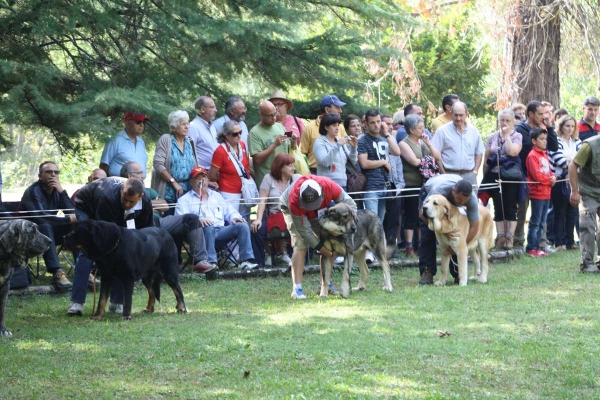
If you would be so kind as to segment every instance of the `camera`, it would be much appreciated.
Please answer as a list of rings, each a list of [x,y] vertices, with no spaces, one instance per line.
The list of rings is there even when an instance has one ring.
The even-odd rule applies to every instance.
[[[293,137],[292,136],[292,131],[288,131],[290,132],[285,132],[285,136],[287,136],[289,138]]]

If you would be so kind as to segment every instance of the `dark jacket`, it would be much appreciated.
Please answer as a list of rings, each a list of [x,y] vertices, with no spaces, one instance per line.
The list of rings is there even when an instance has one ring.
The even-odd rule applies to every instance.
[[[75,205],[77,209],[87,214],[91,219],[112,222],[122,227],[126,227],[125,212],[121,204],[121,188],[126,179],[117,177],[109,177],[91,182],[87,184],[79,190],[75,199]],[[148,194],[144,189],[142,197],[142,208],[133,212],[136,229],[154,226],[152,203]],[[127,219],[132,219],[129,215]]]
[[[522,136],[522,148],[519,154],[521,160],[521,164],[526,177],[527,175],[526,159],[533,147],[530,134],[533,128],[525,121],[521,121],[515,128],[515,131],[519,132]],[[548,132],[547,139],[547,151],[558,151],[558,140],[557,135],[553,127],[548,127],[550,128],[546,128]]]
[[[75,207],[70,199],[66,190],[61,193],[54,190],[49,194],[44,189],[39,181],[29,186],[25,191],[21,199],[19,211],[61,210],[73,210]],[[54,225],[70,224],[70,216],[60,217],[56,216],[57,211],[43,211],[25,214],[29,216],[36,216],[30,220],[38,224],[44,223]]]

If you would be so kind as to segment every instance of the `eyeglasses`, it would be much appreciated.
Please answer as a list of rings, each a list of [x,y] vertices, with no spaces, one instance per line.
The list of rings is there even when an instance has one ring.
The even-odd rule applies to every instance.
[[[59,175],[60,173],[60,171],[58,170],[47,170],[43,171],[43,173],[50,174]]]
[[[228,134],[233,137],[237,137],[237,136],[241,135],[242,131],[240,130],[241,131],[232,132]]]
[[[278,103],[273,103],[273,105],[277,108],[281,107],[287,104],[285,103],[282,102]]]
[[[143,173],[143,171],[133,171],[129,174],[136,175],[142,175]]]

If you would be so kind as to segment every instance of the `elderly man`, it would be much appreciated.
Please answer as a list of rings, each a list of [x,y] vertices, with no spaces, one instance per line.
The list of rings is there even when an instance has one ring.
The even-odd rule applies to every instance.
[[[118,177],[109,177],[89,183],[81,188],[75,200],[75,210],[78,220],[82,221],[88,218],[110,222],[129,229],[140,229],[154,226],[152,204],[142,182],[137,179],[125,179]],[[75,268],[74,280],[71,298],[71,304],[68,311],[68,315],[82,315],[83,307],[87,293],[88,279],[93,263],[90,259],[81,254],[77,260]],[[108,310],[118,313],[122,313],[123,305],[123,289],[122,282],[116,280],[112,287],[111,300]]]
[[[320,102],[320,107],[321,115],[307,125],[302,135],[300,143],[300,149],[303,154],[307,155],[310,169],[312,174],[316,174],[317,168],[316,158],[313,153],[313,148],[315,140],[320,137],[319,128],[321,118],[328,113],[335,114],[341,117],[342,113],[342,107],[347,104],[343,102],[335,95],[325,95]],[[339,128],[338,137],[346,136],[346,132],[344,126],[340,124]]]
[[[249,132],[246,124],[245,123],[245,115],[247,110],[244,103],[240,97],[235,97],[235,96],[228,99],[225,104],[225,114],[214,121],[213,125],[215,128],[217,135],[222,133],[224,123],[230,120],[237,121],[242,130],[241,139],[248,149],[248,138]]]
[[[459,97],[455,94],[448,94],[443,97],[442,102],[442,107],[443,113],[441,114],[432,121],[431,131],[434,135],[438,128],[452,121],[452,113],[451,109],[453,104],[459,101]]]
[[[209,171],[211,163],[213,154],[218,145],[217,138],[217,132],[213,123],[217,113],[217,109],[213,99],[207,96],[200,96],[195,101],[194,106],[198,115],[191,122],[189,126],[188,135],[194,142],[196,147],[197,164]]]
[[[125,163],[129,161],[135,161],[142,165],[144,173],[143,176],[146,177],[146,166],[148,159],[146,151],[145,143],[141,137],[145,127],[144,122],[149,120],[148,116],[138,113],[128,112],[124,114],[125,128],[109,141],[104,147],[99,167],[105,171],[108,176],[119,176],[120,170]]]
[[[56,164],[50,161],[46,161],[40,164],[38,176],[39,180],[26,189],[21,200],[20,211],[31,211],[32,221],[36,223],[40,232],[49,237],[53,242],[43,254],[47,272],[53,275],[53,283],[58,287],[64,289],[72,286],[61,268],[56,249],[57,242],[62,243],[62,237],[71,231],[73,223],[77,221],[74,214],[63,216],[57,216],[57,210],[67,210],[69,214],[75,208],[68,195],[67,191],[63,189],[59,179],[59,170]],[[75,256],[79,253],[75,252]]]
[[[468,112],[466,104],[458,101],[453,104],[451,109],[452,115],[452,121],[444,125],[437,130],[432,140],[433,146],[440,151],[445,172],[458,175],[470,182],[475,188],[477,185],[477,174],[480,168],[485,148],[477,128],[466,122]]]
[[[225,246],[234,239],[238,239],[239,251],[239,257],[242,261],[239,268],[250,270],[257,268],[258,264],[254,262],[254,255],[252,249],[249,225],[241,215],[217,192],[208,189],[208,182],[207,171],[201,167],[195,167],[190,174],[190,182],[193,189],[178,199],[175,215],[193,214],[199,217],[199,222],[203,230],[208,257],[208,261],[212,264],[217,263],[217,256],[216,249]],[[225,226],[225,222],[230,224]]]
[[[190,246],[190,250],[193,254],[193,271],[199,273],[208,273],[218,269],[217,264],[209,263],[205,243],[204,234],[201,227],[200,228],[196,214],[172,215],[161,217],[161,212],[168,210],[169,206],[165,199],[161,196],[153,188],[146,188],[151,200],[154,211],[155,224],[171,234],[179,250],[185,240]],[[124,178],[131,178],[141,180],[141,166],[134,162],[129,162],[123,166],[120,176]]]
[[[250,154],[252,157],[254,168],[254,178],[257,186],[259,188],[265,175],[270,172],[270,168],[275,156],[281,153],[289,153],[290,148],[295,150],[297,143],[295,136],[288,138],[285,134],[285,128],[281,124],[276,122],[277,112],[275,106],[269,101],[260,102],[259,111],[260,122],[251,129],[250,134]]]
[[[304,122],[295,116],[288,114],[288,113],[294,106],[293,102],[287,98],[285,94],[280,90],[276,90],[270,99],[267,99],[275,106],[278,113],[275,120],[284,126],[286,132],[292,132],[292,135],[296,137],[300,141],[303,132],[305,128]]]

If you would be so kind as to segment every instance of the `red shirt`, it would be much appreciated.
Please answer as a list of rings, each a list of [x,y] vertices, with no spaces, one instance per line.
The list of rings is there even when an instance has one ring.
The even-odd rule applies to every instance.
[[[327,177],[312,175],[304,175],[295,182],[290,192],[288,200],[290,213],[295,216],[302,216],[306,215],[309,220],[316,218],[316,211],[310,211],[300,207],[300,190],[302,183],[308,179],[313,179],[321,186],[324,197],[319,209],[326,208],[331,201],[339,198],[342,194],[342,188],[337,184]]]
[[[582,119],[578,122],[577,126],[579,134],[579,137],[581,141],[585,140],[596,135],[600,132],[600,124],[596,122],[593,127],[591,126]]]
[[[242,183],[236,168],[230,158],[228,152],[229,148],[226,143],[227,151],[223,145],[219,145],[215,151],[212,158],[211,165],[219,169],[219,178],[218,182],[219,187],[219,191],[236,194],[240,194]],[[249,169],[249,161],[247,151],[244,143],[240,141],[239,146],[241,146],[241,162],[245,170],[248,177],[250,176]],[[232,157],[236,157],[235,150],[231,155]]]
[[[548,156],[546,151],[533,147],[526,159],[527,171],[527,180],[531,182],[540,182],[538,183],[529,183],[530,198],[540,200],[549,200],[551,197],[551,177],[555,175],[551,170]]]

